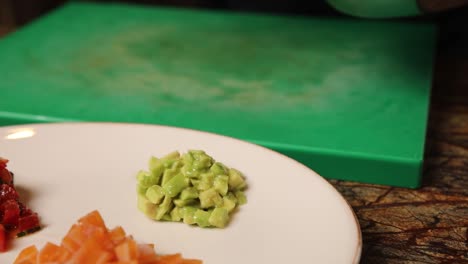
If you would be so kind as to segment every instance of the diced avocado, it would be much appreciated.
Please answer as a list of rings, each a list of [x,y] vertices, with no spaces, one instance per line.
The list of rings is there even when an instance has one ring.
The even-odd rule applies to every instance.
[[[213,173],[204,173],[200,175],[200,181],[198,185],[197,189],[201,191],[207,190],[213,187],[214,182],[214,178],[215,178]]]
[[[138,182],[139,182],[143,180],[145,176],[150,176],[150,173],[143,170],[141,170],[136,174],[136,178]]]
[[[174,151],[162,157],[161,160],[176,160],[180,158],[180,153],[178,151]]]
[[[175,162],[177,162],[180,158],[180,153],[176,151],[173,152],[168,154],[162,158],[160,159],[165,168],[171,168]]]
[[[225,195],[227,194],[228,190],[228,183],[229,177],[226,175],[222,175],[220,174],[215,177],[213,184],[214,189],[220,194],[224,196]]]
[[[138,172],[136,177],[137,177],[138,184],[142,186],[143,187],[149,187],[155,184],[157,184],[156,181],[156,180],[149,172],[141,170],[141,171]]]
[[[228,192],[226,196],[225,197],[230,200],[237,204],[238,203],[237,198],[233,192]]]
[[[230,213],[234,212],[237,206],[246,203],[246,197],[243,191],[247,185],[243,176],[239,171],[230,168],[221,163],[216,161],[202,150],[191,150],[182,155],[176,151],[161,158],[151,157],[148,163],[149,171],[140,171],[137,175],[138,208],[149,218],[160,221],[181,221],[191,225],[196,224],[201,227],[225,227],[229,221]]]
[[[175,197],[184,189],[188,187],[188,184],[183,174],[179,173],[173,177],[168,181],[162,185],[162,189],[163,188],[165,193],[170,197]]]
[[[197,200],[193,199],[184,200],[180,199],[177,199],[173,200],[173,203],[178,207],[183,207],[189,205],[193,205],[197,203]]]
[[[148,187],[140,185],[141,184],[137,184],[137,193],[140,195],[146,195],[146,190],[147,192]]]
[[[244,191],[246,189],[247,185],[246,181],[244,180],[243,182],[236,187],[236,191]]]
[[[180,173],[175,169],[166,169],[163,174],[162,179],[162,181],[160,185],[164,185],[166,183],[175,176]]]
[[[217,206],[222,206],[223,200],[221,196],[219,194],[215,189],[211,188],[212,189],[209,189],[200,193],[199,200],[200,198],[200,204],[202,208],[207,208]]]
[[[173,152],[168,154],[160,159],[161,162],[165,168],[172,168],[173,164],[179,160],[180,158],[180,153],[176,151]]]
[[[199,171],[193,167],[192,166],[191,164],[185,164],[181,169],[181,171],[186,177],[191,178],[195,178],[195,179],[199,177],[200,173],[200,171]]]
[[[193,163],[194,159],[194,158],[191,152],[188,152],[182,155],[183,164],[184,163],[186,165],[191,165]]]
[[[173,159],[162,159],[161,161],[163,165],[166,169],[171,169],[173,166],[176,161],[177,163],[177,160]]]
[[[145,194],[147,199],[152,203],[156,204],[160,204],[165,195],[165,193],[162,187],[158,185],[154,185],[150,187],[147,190]]]
[[[223,198],[223,205],[222,207],[226,209],[229,213],[236,207],[236,202],[234,200],[230,199],[226,196],[224,197]]]
[[[238,204],[241,205],[242,205],[247,203],[247,199],[244,193],[245,192],[239,191],[237,191],[236,190],[235,195],[237,199]]]
[[[206,155],[205,151],[201,150],[193,149],[191,150],[189,150],[188,153],[189,153],[195,157],[201,155]]]
[[[242,186],[243,182],[244,184],[244,179],[240,172],[237,170],[231,168],[230,170],[229,168],[229,190],[238,190],[239,186]]]
[[[190,152],[188,152],[182,156],[182,160],[184,164],[184,165],[181,170],[183,174],[187,177],[192,178],[198,178],[200,171],[196,169],[193,165],[195,159],[192,153]]]
[[[191,185],[191,179],[187,177],[184,176],[184,180],[186,185],[189,186]]]
[[[199,150],[190,150],[189,152],[192,156],[194,159],[193,163],[193,167],[197,169],[198,170],[204,169],[208,169],[213,163],[213,159],[209,156],[203,151]]]
[[[168,213],[167,213],[160,219],[163,221],[172,221],[172,218],[170,214]]]
[[[183,210],[183,222],[190,225],[195,224],[195,218],[194,220],[195,213],[197,210],[197,208],[193,207],[184,207]]]
[[[183,167],[184,164],[180,161],[177,161],[173,163],[171,168],[174,169],[178,169],[182,167]]]
[[[172,222],[173,221],[178,222],[182,220],[183,215],[181,215],[181,210],[183,209],[176,207],[174,207],[171,212],[170,214]]]
[[[183,200],[195,199],[198,198],[199,194],[199,193],[195,188],[191,187],[183,189],[180,195],[180,199]]]
[[[155,215],[158,208],[158,206],[152,203],[143,195],[138,195],[137,200],[137,208],[147,216],[150,218],[154,218]]]
[[[161,163],[160,159],[154,156],[151,156],[148,162],[148,166],[150,170],[156,167],[160,167],[159,166]]]
[[[165,168],[159,159],[155,157],[151,157],[148,163],[149,163],[149,170],[156,183],[154,184],[159,184],[163,173]]]
[[[156,221],[157,220],[160,220],[163,216],[173,208],[172,200],[170,197],[166,196],[165,197],[163,201],[159,206],[157,209],[155,216]]]
[[[209,212],[199,209],[195,212],[194,216],[194,220],[197,225],[201,227],[206,227],[210,226],[210,224],[209,219],[211,214]]]
[[[212,164],[212,160],[211,158],[207,156],[202,156],[204,157],[200,157],[200,159],[194,161],[192,165],[195,169],[199,170],[204,169],[208,169]]]
[[[229,218],[228,211],[224,208],[215,208],[211,213],[211,214],[209,218],[209,223],[215,227],[224,228],[228,222]]]
[[[195,189],[199,190],[200,180],[195,179],[191,179],[190,181],[191,183]]]
[[[228,170],[226,166],[219,162],[216,162],[211,166],[210,171],[212,172],[216,175],[226,175],[228,172]]]

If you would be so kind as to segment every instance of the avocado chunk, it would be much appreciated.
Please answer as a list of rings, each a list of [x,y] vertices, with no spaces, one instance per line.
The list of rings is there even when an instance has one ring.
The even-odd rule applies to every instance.
[[[224,198],[223,196],[223,208],[224,208],[230,213],[236,206],[236,204],[235,200],[228,198],[230,197],[225,196]]]
[[[195,214],[198,209],[194,207],[184,207],[183,210],[183,222],[187,224],[192,225],[196,223],[195,220]]]
[[[137,175],[138,184],[143,187],[149,187],[153,185],[157,184],[157,179],[151,175],[152,174],[146,171],[139,171]]]
[[[209,212],[199,209],[195,212],[194,216],[194,220],[197,225],[201,227],[208,227],[211,225],[209,221],[210,215],[211,215]]]
[[[214,189],[221,195],[226,195],[228,191],[228,183],[229,177],[226,175],[217,175],[214,180],[213,185]]]
[[[166,196],[165,197],[163,201],[159,206],[156,211],[155,218],[155,220],[161,220],[163,216],[173,208],[172,200],[170,197]]]
[[[170,213],[166,213],[161,219],[161,221],[172,221],[172,217],[171,217]]]
[[[171,219],[171,221],[177,222],[181,221],[183,217],[183,213],[182,211],[183,209],[178,207],[174,207],[170,213]]]
[[[218,206],[222,206],[222,202],[223,202],[222,198],[216,190],[212,188],[213,189],[209,189],[200,193],[200,198],[199,196],[200,202],[200,204],[202,208],[208,208]]]
[[[188,187],[188,184],[183,174],[179,173],[173,177],[165,183],[163,183],[162,188],[163,188],[165,193],[170,197],[176,197],[181,191],[187,187]]]
[[[204,228],[213,227],[222,228],[226,227],[232,214],[238,211],[235,209],[247,202],[245,191],[247,187],[247,181],[241,172],[222,163],[214,159],[202,150],[190,150],[182,155],[177,150],[162,157],[151,156],[148,162],[148,171],[142,170],[137,173],[137,188],[137,208],[149,218],[158,221],[182,222]]]
[[[146,194],[148,187],[138,184],[137,185],[137,194],[140,195],[146,195]]]
[[[230,168],[232,169],[229,169],[229,189],[232,190],[239,190],[245,187],[244,180],[243,176],[242,175],[238,170],[234,169]]]
[[[176,207],[175,207],[171,210],[170,214],[171,218],[171,221],[178,222],[182,220],[183,215],[181,214],[181,210],[183,209]]]
[[[179,174],[177,170],[178,169],[174,169],[170,168],[171,169],[166,169],[163,174],[162,179],[161,185],[163,185],[165,184],[175,176],[178,174]]]
[[[210,217],[209,218],[209,223],[214,226],[220,228],[224,228],[227,224],[229,219],[228,212],[225,208],[215,208],[211,213]]]
[[[247,199],[244,193],[245,192],[240,191],[236,191],[235,194],[236,197],[239,205],[242,205],[247,203]]]
[[[153,178],[154,178],[155,184],[159,184],[163,173],[165,168],[162,163],[159,159],[155,157],[151,157],[148,163],[149,171]]]
[[[180,199],[185,200],[195,199],[198,198],[199,194],[199,192],[195,189],[197,188],[190,187],[189,188],[185,188],[181,193],[180,195]]]
[[[195,199],[181,200],[183,199],[176,199],[172,202],[176,205],[175,206],[179,207],[183,207],[189,205],[193,205],[197,204],[197,200]]]
[[[165,193],[162,187],[158,185],[154,185],[150,187],[149,187],[145,193],[146,198],[152,203],[155,204],[160,204],[165,195]]]
[[[154,218],[156,214],[158,207],[157,205],[152,203],[143,195],[138,195],[137,198],[137,208],[150,218]]]
[[[207,190],[213,187],[215,178],[214,174],[209,172],[210,173],[204,173],[200,175],[200,181],[197,187],[198,190],[203,191]]]
[[[210,171],[216,175],[226,175],[228,172],[228,168],[223,164],[219,162],[216,162],[211,166]]]

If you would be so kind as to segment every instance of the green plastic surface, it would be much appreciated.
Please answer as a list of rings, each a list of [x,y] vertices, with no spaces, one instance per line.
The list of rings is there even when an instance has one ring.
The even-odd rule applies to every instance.
[[[37,122],[78,121],[108,121],[150,123],[197,129],[231,136],[262,145],[287,154],[309,166],[325,177],[408,187],[419,187],[430,93],[435,30],[433,25],[316,18],[296,18],[261,15],[141,7],[112,4],[71,3],[0,41],[0,123],[4,125]]]

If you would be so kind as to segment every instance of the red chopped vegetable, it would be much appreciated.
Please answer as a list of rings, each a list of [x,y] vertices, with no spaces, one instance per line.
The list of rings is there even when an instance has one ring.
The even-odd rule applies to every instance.
[[[6,231],[3,225],[0,224],[0,252],[2,252],[6,250]]]
[[[2,213],[1,224],[8,229],[16,227],[18,225],[20,214],[20,209],[17,201],[12,199],[4,201],[1,205],[0,203],[0,212]]]
[[[3,203],[8,201],[9,200],[18,200],[19,196],[13,185],[9,185],[4,183],[0,185],[0,204],[4,204]]]
[[[13,184],[13,174],[7,168],[7,164],[8,160],[0,158],[0,252],[6,251],[8,247],[8,240],[13,237],[20,237],[36,231],[40,229],[40,224],[38,215],[19,201],[20,198]]]
[[[10,171],[7,170],[6,167],[8,160],[4,159],[0,157],[0,184],[3,183],[10,184],[8,185],[13,185],[13,176]]]

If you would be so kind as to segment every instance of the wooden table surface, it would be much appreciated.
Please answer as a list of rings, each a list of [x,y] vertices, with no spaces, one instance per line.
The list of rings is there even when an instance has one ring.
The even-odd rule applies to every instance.
[[[460,16],[445,19],[441,24],[436,57],[435,73],[426,146],[426,151],[423,187],[415,190],[332,180],[332,184],[344,195],[355,211],[361,226],[363,237],[363,249],[361,263],[468,263],[468,20]],[[12,28],[0,28],[0,36],[5,35]]]

